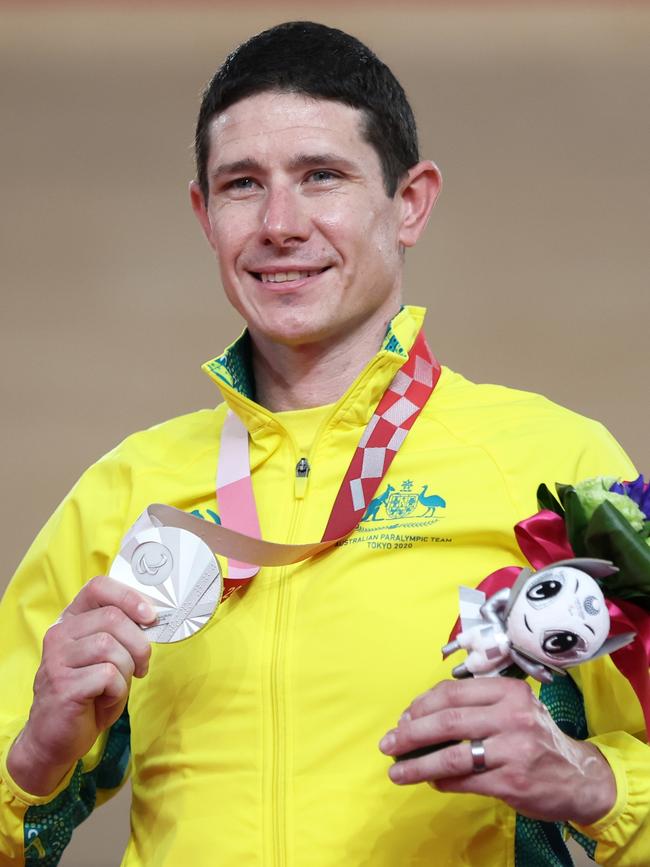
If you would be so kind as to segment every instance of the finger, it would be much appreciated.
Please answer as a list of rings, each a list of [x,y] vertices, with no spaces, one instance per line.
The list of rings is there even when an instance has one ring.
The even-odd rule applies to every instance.
[[[136,677],[142,677],[147,672],[151,650],[151,645],[142,629],[135,623],[120,609],[113,606],[107,606],[82,613],[73,617],[67,617],[61,627],[68,636],[75,641],[105,633],[111,636],[128,652],[134,663],[134,673]]]
[[[498,797],[507,787],[510,792],[514,786],[524,784],[523,777],[518,782],[515,778],[518,772],[512,767],[509,774],[505,774],[506,764],[512,763],[513,751],[512,738],[497,735],[484,739],[480,739],[484,752],[483,762],[485,767],[481,773],[477,771],[470,741],[465,741],[419,758],[397,763],[389,768],[389,775],[392,781],[401,785],[406,785],[423,782],[430,782],[443,791],[470,791],[481,794],[491,794]]]
[[[484,795],[510,801],[512,794],[512,790],[508,785],[500,770],[495,770],[491,773],[470,773],[464,776],[441,778],[434,780],[428,781],[432,788],[445,793],[470,793]]]
[[[467,707],[461,708],[447,707],[426,716],[414,719],[402,719],[396,728],[387,734],[380,743],[380,748],[386,755],[400,755],[420,747],[452,741],[460,741],[477,738],[486,738],[503,730],[504,724],[499,708],[495,707],[488,712],[482,707]]]
[[[104,662],[77,670],[70,682],[70,699],[80,704],[89,700],[103,696],[108,704],[114,704],[126,699],[129,687],[121,672],[111,662]]]
[[[405,711],[401,718],[414,719],[428,715],[446,708],[454,708],[470,706],[484,707],[498,703],[508,697],[522,701],[529,700],[531,696],[531,689],[525,681],[499,677],[473,678],[462,680],[449,680],[441,682],[431,689],[417,697]]]
[[[469,742],[462,742],[417,758],[398,762],[391,766],[388,772],[391,780],[400,785],[407,785],[424,782],[437,781],[443,779],[465,777],[473,773],[473,762]]]
[[[63,612],[63,616],[70,614],[77,615],[87,611],[106,606],[114,606],[120,609],[136,623],[151,624],[156,618],[156,612],[152,605],[143,595],[108,576],[96,576],[87,583]]]
[[[485,767],[484,772],[476,772],[470,744],[465,744],[469,757],[470,771],[464,774],[432,777],[428,782],[439,791],[460,793],[467,792],[491,796],[505,801],[513,807],[513,800],[531,791],[531,787],[536,776],[535,765],[531,766],[525,761],[519,762],[518,757],[525,754],[527,750],[525,739],[497,736],[481,742],[484,752],[483,760]]]
[[[86,636],[71,643],[68,652],[66,661],[69,668],[79,669],[106,662],[112,663],[120,672],[125,682],[129,683],[135,671],[135,663],[131,655],[121,643],[112,635],[106,632],[101,632]]]

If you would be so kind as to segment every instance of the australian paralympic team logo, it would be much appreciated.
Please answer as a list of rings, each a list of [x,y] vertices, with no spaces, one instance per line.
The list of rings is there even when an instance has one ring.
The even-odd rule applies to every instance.
[[[338,544],[342,546],[354,545],[361,543],[372,549],[391,549],[412,548],[416,545],[432,543],[451,543],[453,539],[443,531],[447,501],[441,494],[430,489],[430,485],[418,483],[408,478],[397,485],[388,484],[371,500],[359,525],[351,536]],[[441,529],[426,529],[442,522]]]
[[[404,526],[406,522],[419,526],[436,523],[440,518],[439,509],[445,509],[447,504],[444,498],[438,494],[428,493],[429,485],[415,486],[413,480],[407,480],[401,483],[399,490],[390,484],[375,498],[371,501],[362,519],[362,524],[393,522],[395,526]],[[361,527],[358,529],[372,529],[372,527]]]

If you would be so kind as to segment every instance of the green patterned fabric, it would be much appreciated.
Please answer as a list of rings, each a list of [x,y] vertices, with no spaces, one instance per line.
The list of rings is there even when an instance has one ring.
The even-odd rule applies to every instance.
[[[408,354],[406,351],[401,345],[395,334],[392,331],[390,323],[382,346],[382,350],[393,352],[401,355],[407,358]]]
[[[596,846],[595,842],[574,830],[568,823],[534,820],[518,814],[516,822],[515,849],[515,867],[572,867],[573,861],[565,843],[565,837],[568,830],[593,860]],[[539,698],[547,708],[558,727],[568,736],[578,740],[584,740],[588,735],[583,699],[581,694],[570,676],[555,675],[552,684],[542,684]]]
[[[531,819],[517,814],[515,846],[515,867],[571,867],[574,863],[563,839],[563,823],[549,823]]]
[[[250,336],[246,329],[235,342],[229,346],[222,355],[215,358],[206,364],[207,368],[216,376],[228,385],[244,396],[252,400],[255,400],[255,386],[250,363]]]
[[[249,332],[245,330],[236,341],[229,346],[222,355],[210,360],[205,366],[211,373],[242,395],[255,401],[255,385],[250,361],[251,343]],[[393,352],[407,358],[409,354],[402,346],[392,329],[392,323],[389,323],[382,345],[381,350]]]
[[[89,816],[95,805],[97,789],[115,789],[121,784],[126,774],[130,753],[130,725],[126,709],[119,720],[111,727],[104,752],[98,766],[88,773],[83,773],[82,762],[78,762],[68,787],[49,803],[30,807],[25,814],[24,829],[25,864],[41,867],[55,867],[59,862],[76,826]]]
[[[595,852],[597,844],[595,841],[578,831],[570,825],[568,825],[568,830],[571,836],[576,840],[591,859],[595,861]]]

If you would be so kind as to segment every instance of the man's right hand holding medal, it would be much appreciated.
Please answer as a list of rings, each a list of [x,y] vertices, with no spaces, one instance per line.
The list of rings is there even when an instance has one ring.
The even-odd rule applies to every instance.
[[[45,634],[40,665],[34,681],[34,696],[27,724],[14,743],[7,759],[8,769],[17,785],[34,796],[47,795],[54,791],[78,760],[89,751],[99,735],[120,718],[126,704],[132,677],[146,676],[151,649],[149,641],[140,626],[152,625],[156,618],[155,610],[140,594],[107,576],[97,576],[88,582],[63,612],[60,618]]]

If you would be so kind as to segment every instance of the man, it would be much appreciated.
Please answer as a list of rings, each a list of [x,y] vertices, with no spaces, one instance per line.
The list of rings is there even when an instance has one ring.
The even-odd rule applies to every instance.
[[[226,400],[216,410],[193,413],[129,438],[86,473],[34,543],[6,595],[0,616],[6,691],[0,742],[0,863],[55,863],[73,827],[132,772],[132,835],[123,864],[352,865],[519,865],[567,863],[561,838],[566,826],[604,863],[647,864],[648,787],[640,709],[607,658],[588,665],[568,679],[536,694],[527,684],[502,678],[453,682],[437,654],[456,618],[458,585],[478,583],[490,571],[522,560],[511,527],[535,510],[535,487],[605,473],[630,477],[631,464],[602,428],[534,395],[474,384],[431,361],[419,336],[424,312],[401,306],[404,249],[418,242],[440,187],[436,165],[419,159],[413,114],[395,77],[368,49],[346,34],[314,24],[292,22],[256,36],[230,56],[205,92],[196,132],[197,179],[190,187],[192,206],[217,259],[226,295],[247,323],[245,335],[205,367]],[[362,477],[379,482],[371,499],[360,478],[353,479],[363,519],[353,534],[324,553],[293,566],[266,568],[224,602],[206,628],[182,643],[150,647],[140,628],[156,618],[145,599],[105,577],[124,537],[147,504],[158,501],[233,526],[238,510],[215,492],[215,471],[231,459],[222,433],[228,409],[247,429],[252,481],[262,538],[290,543],[316,540],[338,515],[339,490],[359,443],[363,447],[390,417],[373,414],[391,388],[400,410],[383,445],[364,449]],[[458,743],[417,759],[394,763],[385,757],[452,740]],[[563,734],[543,702],[574,737]]]

